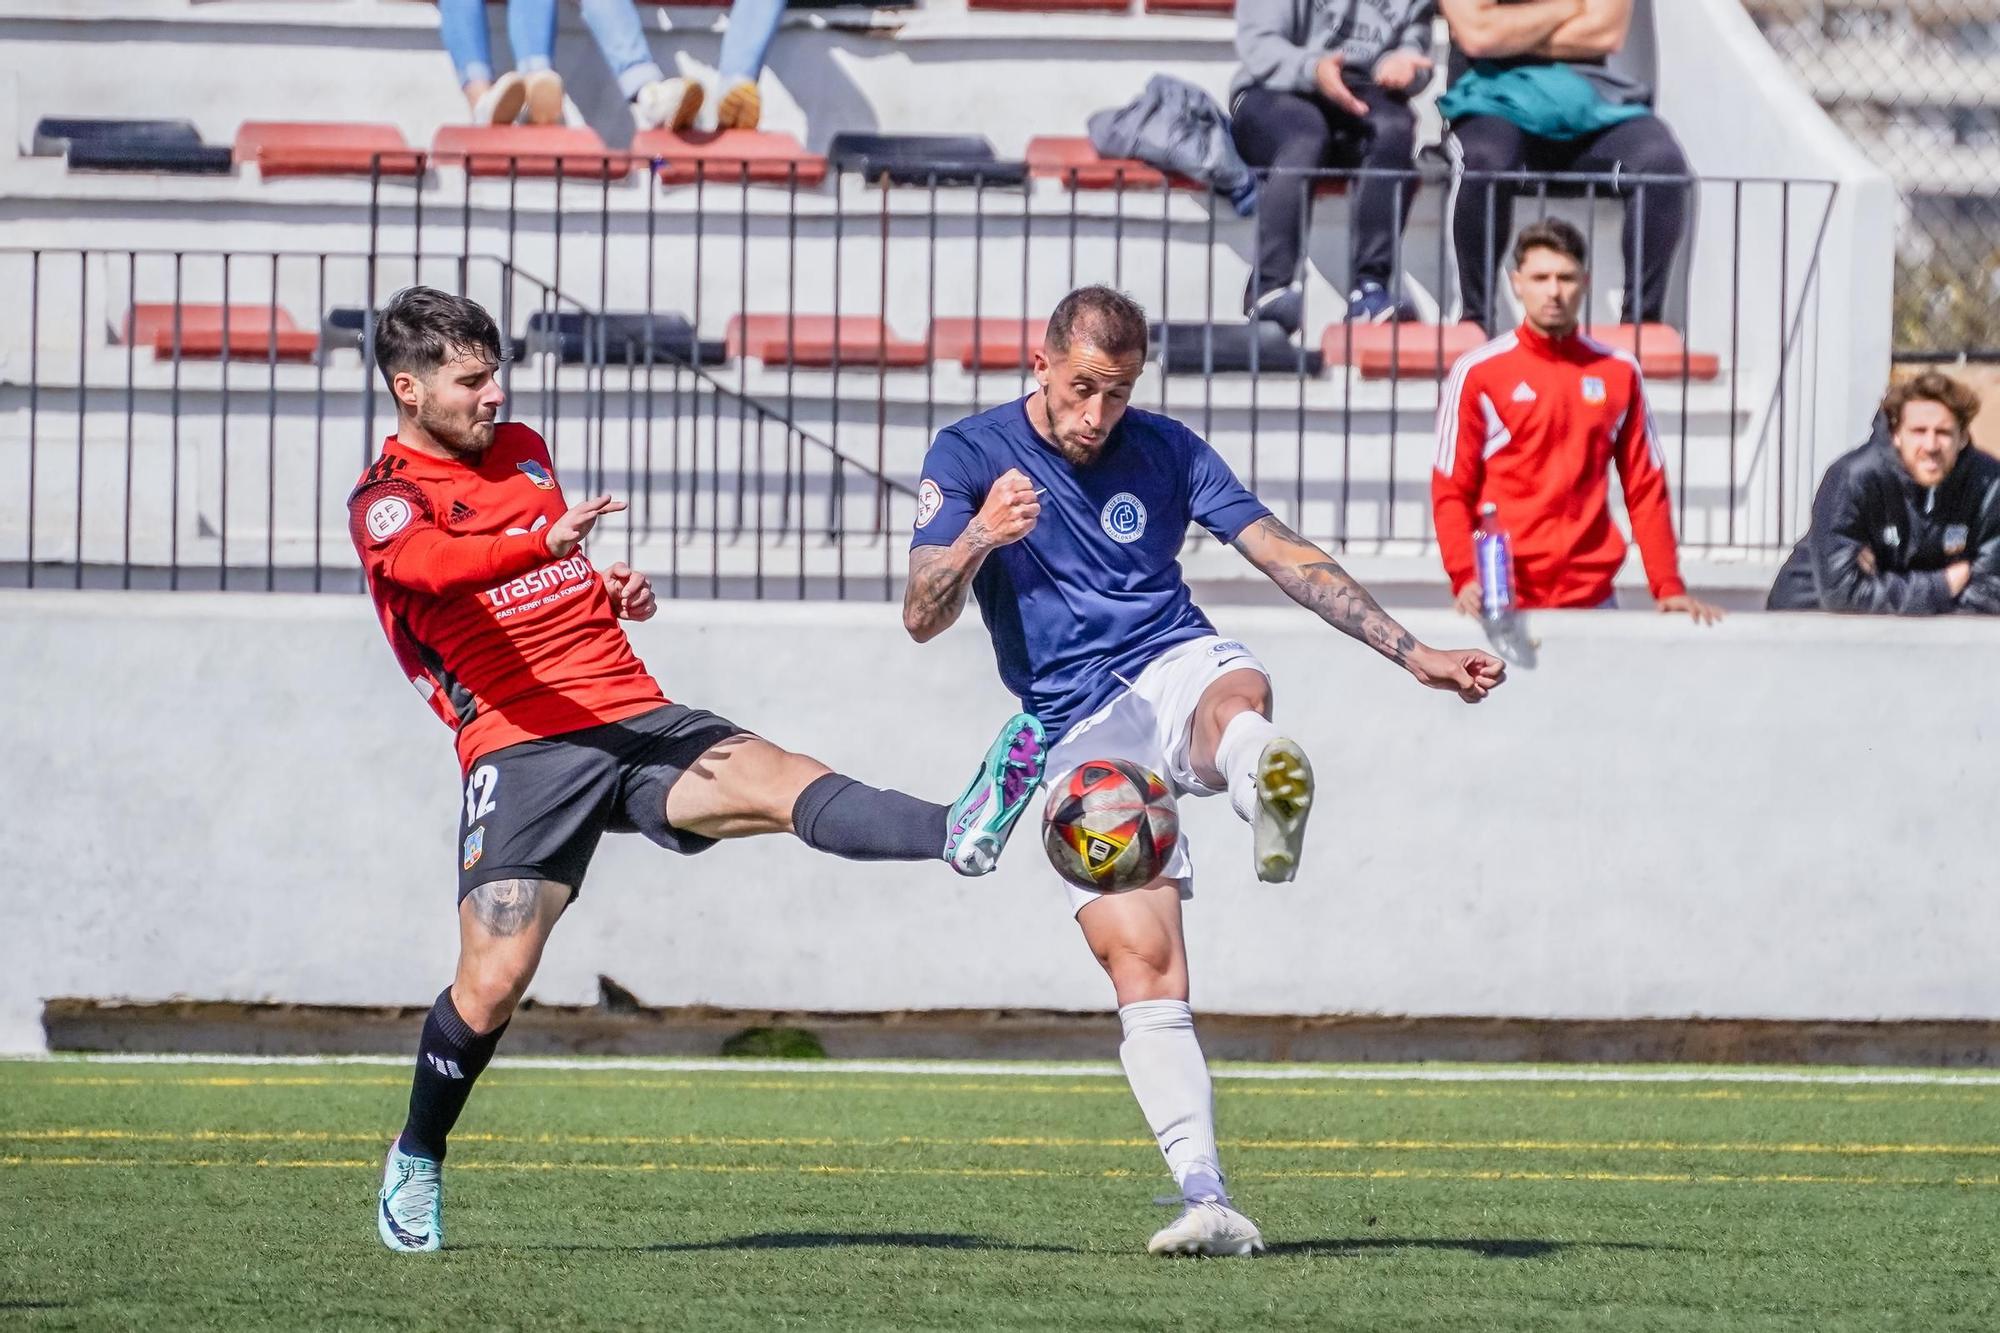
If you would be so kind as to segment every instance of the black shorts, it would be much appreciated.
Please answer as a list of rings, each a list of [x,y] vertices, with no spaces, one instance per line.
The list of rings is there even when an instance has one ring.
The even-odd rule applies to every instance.
[[[546,879],[578,890],[599,840],[605,832],[637,832],[669,850],[692,855],[713,846],[715,840],[675,829],[665,820],[666,794],[699,756],[723,740],[746,732],[715,714],[670,703],[621,721],[513,745],[480,757],[469,773],[461,810],[459,900],[483,883],[511,879]]]

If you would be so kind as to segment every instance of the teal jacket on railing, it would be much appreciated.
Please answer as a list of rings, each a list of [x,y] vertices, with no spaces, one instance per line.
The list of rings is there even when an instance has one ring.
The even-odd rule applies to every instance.
[[[1503,66],[1476,61],[1439,99],[1439,112],[1449,121],[1484,115],[1502,117],[1532,135],[1553,140],[1571,140],[1649,113],[1645,105],[1608,102],[1593,82],[1566,63]]]

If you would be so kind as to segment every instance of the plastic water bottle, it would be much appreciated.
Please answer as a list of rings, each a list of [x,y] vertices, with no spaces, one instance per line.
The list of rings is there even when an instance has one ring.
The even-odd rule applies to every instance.
[[[1523,617],[1517,612],[1513,561],[1510,536],[1500,524],[1496,504],[1482,504],[1475,539],[1476,568],[1481,590],[1481,618],[1490,645],[1501,658],[1516,666],[1533,667],[1536,659],[1535,646],[1529,637]]]
[[[1476,568],[1481,590],[1481,615],[1486,622],[1495,622],[1511,619],[1515,611],[1515,599],[1511,539],[1499,523],[1496,504],[1487,503],[1481,506],[1475,541]]]

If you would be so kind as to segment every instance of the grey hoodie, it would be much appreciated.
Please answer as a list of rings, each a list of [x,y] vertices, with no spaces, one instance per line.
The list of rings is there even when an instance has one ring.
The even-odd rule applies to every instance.
[[[1310,93],[1317,89],[1315,73],[1319,60],[1338,50],[1350,82],[1366,79],[1379,57],[1399,46],[1425,55],[1430,52],[1435,0],[1236,0],[1236,46],[1243,63],[1231,84],[1230,105],[1248,88],[1259,86],[1279,92]],[[1421,73],[1406,92],[1414,96],[1429,78]]]

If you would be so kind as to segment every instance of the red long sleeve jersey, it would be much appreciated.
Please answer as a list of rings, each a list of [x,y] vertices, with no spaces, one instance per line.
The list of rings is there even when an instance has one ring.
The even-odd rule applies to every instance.
[[[497,425],[493,442],[477,465],[420,453],[391,438],[349,497],[350,528],[380,620],[401,669],[440,717],[457,732],[456,749],[467,772],[479,756],[506,746],[620,720],[667,703],[661,688],[634,654],[597,573],[580,548],[565,559],[550,555],[545,530],[566,511],[543,440],[523,424]]]
[[[1662,460],[1636,359],[1581,334],[1553,340],[1524,325],[1459,359],[1441,401],[1432,489],[1436,533],[1454,594],[1477,579],[1473,538],[1481,504],[1493,503],[1513,545],[1517,604],[1527,608],[1595,606],[1607,601],[1628,547],[1608,512],[1608,475],[1614,460],[1619,470],[1629,517],[1655,599],[1684,594]]]

